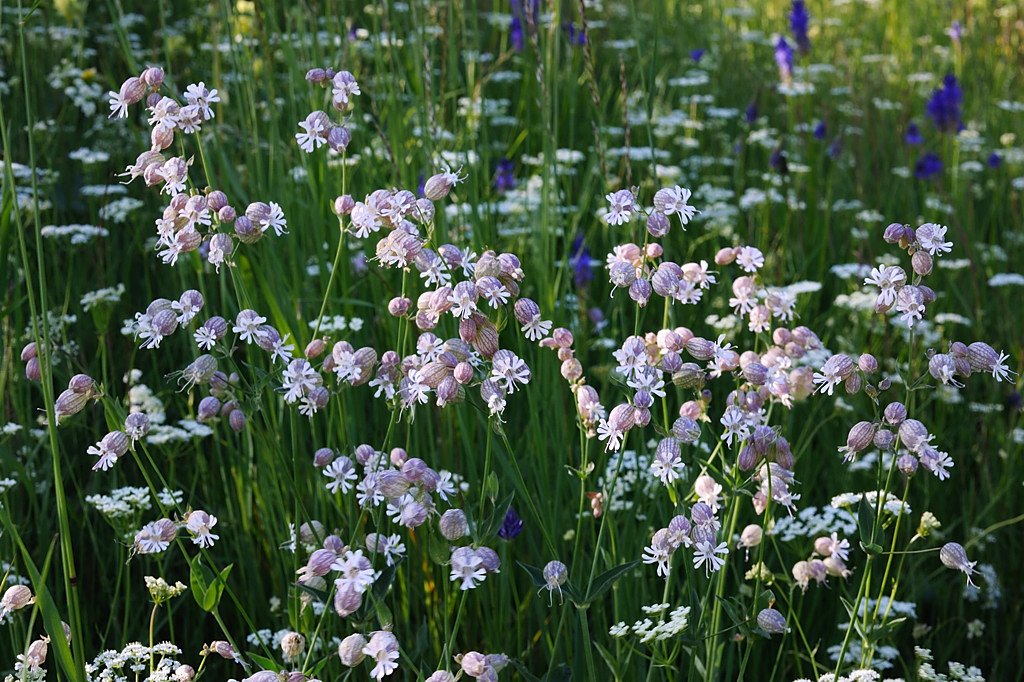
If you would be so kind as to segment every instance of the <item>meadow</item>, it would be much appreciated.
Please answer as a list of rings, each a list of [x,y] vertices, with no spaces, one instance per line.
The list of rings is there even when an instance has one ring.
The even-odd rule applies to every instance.
[[[949,2],[656,0],[342,3],[333,0],[187,3],[60,0],[0,6],[2,364],[0,368],[0,673],[6,681],[379,680],[1008,680],[1024,667],[1022,398],[1024,258],[1024,3],[967,0]]]

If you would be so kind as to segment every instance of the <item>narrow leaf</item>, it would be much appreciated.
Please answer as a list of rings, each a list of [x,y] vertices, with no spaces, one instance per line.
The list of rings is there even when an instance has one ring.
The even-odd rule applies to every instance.
[[[586,602],[590,603],[602,596],[622,575],[630,570],[640,563],[640,560],[634,560],[612,568],[598,576],[593,581],[590,592],[586,598]]]

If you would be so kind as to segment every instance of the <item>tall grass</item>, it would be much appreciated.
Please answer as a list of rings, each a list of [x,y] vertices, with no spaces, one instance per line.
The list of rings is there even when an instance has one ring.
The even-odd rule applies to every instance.
[[[792,91],[780,86],[772,34],[790,35],[790,3],[544,3],[535,16],[529,3],[337,3],[85,4],[69,0],[46,8],[3,7],[0,117],[5,161],[0,226],[4,354],[0,557],[8,585],[25,580],[37,601],[3,618],[0,667],[26,680],[39,673],[14,664],[45,631],[51,679],[97,679],[89,663],[102,651],[170,640],[199,675],[241,679],[262,670],[294,670],[319,679],[363,679],[373,665],[343,666],[337,644],[354,633],[393,632],[401,648],[395,678],[422,680],[472,651],[509,657],[502,679],[795,679],[876,666],[888,677],[932,679],[914,649],[929,649],[939,671],[956,661],[978,666],[988,679],[1009,679],[1021,665],[1021,591],[1015,580],[1022,476],[1019,378],[974,373],[955,389],[928,375],[928,359],[954,342],[987,342],[1020,371],[1021,317],[1016,312],[1021,257],[1021,193],[1019,5],[809,2],[811,52],[797,56]],[[721,248],[751,245],[766,256],[756,281],[771,290],[792,285],[797,318],[771,327],[806,325],[822,342],[794,362],[818,373],[829,354],[873,354],[881,366],[864,384],[893,383],[875,399],[865,390],[804,396],[788,408],[772,398],[758,419],[789,440],[794,506],[751,506],[758,484],[736,461],[743,444],[721,441],[723,413],[747,378],[737,371],[698,385],[665,375],[667,396],[653,398],[650,426],[628,430],[620,452],[588,434],[556,351],[526,338],[510,306],[481,309],[532,374],[497,419],[477,386],[490,368],[476,370],[461,403],[405,408],[323,374],[331,400],[310,419],[282,398],[282,364],[229,331],[239,310],[254,309],[295,346],[294,358],[316,337],[404,357],[417,354],[417,297],[427,289],[417,268],[382,268],[373,249],[383,233],[356,238],[351,215],[335,215],[335,198],[417,187],[444,168],[464,175],[420,232],[429,247],[517,254],[523,267],[519,296],[536,301],[543,319],[572,332],[571,354],[607,409],[635,399],[612,355],[630,336],[681,328],[764,356],[779,340],[751,331],[729,302],[740,267],[714,258]],[[187,86],[202,81],[222,98],[198,135],[178,134],[165,155],[191,158],[188,192],[221,190],[241,215],[252,201],[281,204],[289,233],[239,245],[218,272],[193,250],[169,267],[156,256],[154,225],[170,199],[118,174],[151,144],[144,103],[109,121],[106,93],[149,66],[164,68],[161,94],[183,102]],[[414,529],[390,522],[384,505],[361,509],[353,494],[331,493],[313,454],[324,447],[355,460],[360,443],[391,456],[395,447],[457,477],[459,491]],[[212,351],[246,424],[236,432],[226,414],[165,438],[142,438],[107,472],[86,452],[134,411],[165,412],[167,425],[196,418],[210,386],[183,388],[180,373],[201,354],[190,335],[213,314],[228,320],[229,334]],[[878,263],[899,264],[913,277],[909,255],[881,238],[892,223],[946,225],[953,248],[923,281],[938,297],[914,330],[870,309],[877,290],[862,283]],[[655,296],[642,308],[610,283],[604,256],[626,242],[662,245],[665,261],[710,263],[719,280],[694,307]],[[889,401],[902,401],[955,463],[945,481],[922,469],[907,480],[892,457],[870,446],[849,463],[837,451],[857,421],[879,422]],[[641,560],[656,531],[694,507],[702,474],[722,485],[716,540],[729,548],[722,569],[704,574],[688,548],[675,551],[667,581]],[[376,579],[357,612],[341,618],[334,607],[334,571],[320,588],[297,585],[297,573],[331,533],[372,559]],[[632,186],[645,212],[661,187],[686,186],[701,214],[657,239],[644,230],[644,215],[610,227],[606,194]],[[203,312],[152,350],[121,327],[158,297],[175,300],[189,288],[203,293]],[[648,467],[682,408],[707,417],[698,442],[682,445],[682,478],[666,488]],[[182,524],[192,509],[216,515],[214,546],[199,547],[183,527],[166,552],[140,553],[135,533],[162,516]],[[835,532],[850,543],[849,575],[802,587],[793,565],[814,558],[816,538]],[[319,108],[352,132],[344,153],[300,150],[297,123]],[[494,548],[501,568],[470,591],[451,578],[452,545]],[[941,133],[926,115],[927,102],[949,72],[963,90],[963,132]],[[362,91],[343,114],[330,108],[331,91],[303,79],[310,68],[354,73]],[[95,401],[56,424],[55,396],[80,372],[95,381]],[[652,643],[627,627],[687,606],[687,625]],[[941,563],[937,550],[949,541],[965,546],[980,593]],[[883,489],[907,506],[896,516],[866,502],[832,508],[835,496]],[[399,534],[406,554],[394,569],[364,543],[367,533]],[[149,504],[119,516],[94,497],[138,487]],[[446,541],[436,518],[451,506],[469,517],[467,539]],[[188,584],[186,595],[152,603],[145,576]],[[27,380],[21,348],[38,343],[42,381]],[[756,616],[770,606],[783,614],[788,632],[770,634]],[[71,224],[104,230],[80,243],[46,228]],[[917,179],[914,167],[927,151],[942,159],[941,173]],[[307,649],[288,657],[279,644],[283,632],[301,633]],[[567,582],[547,581],[541,570],[552,559],[566,564]],[[230,642],[243,665],[207,653],[215,641]],[[738,548],[743,529],[752,524],[765,529],[761,544]],[[522,532],[496,534],[511,506],[523,521]],[[458,338],[459,321],[442,315],[437,338]],[[389,315],[388,301],[411,298],[409,315]],[[95,305],[84,294],[125,285]],[[147,656],[142,674],[152,676],[159,656]],[[964,29],[955,42],[946,32],[956,20]],[[912,122],[924,142],[905,141]],[[467,277],[452,263],[453,284]]]

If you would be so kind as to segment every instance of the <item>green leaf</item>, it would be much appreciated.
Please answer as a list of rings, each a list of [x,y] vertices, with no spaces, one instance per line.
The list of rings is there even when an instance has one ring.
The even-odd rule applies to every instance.
[[[589,593],[586,597],[585,602],[590,603],[596,600],[606,592],[622,575],[630,570],[640,563],[640,560],[634,560],[612,568],[598,576],[594,579]]]
[[[190,580],[193,596],[200,608],[208,612],[213,611],[218,605],[223,593],[228,575],[233,567],[233,564],[227,566],[215,575],[212,570],[203,564],[201,555],[197,555],[190,560]]]
[[[274,672],[281,672],[281,666],[271,659],[250,653],[247,655],[257,664],[262,668]]]
[[[443,566],[449,559],[449,545],[440,535],[435,532],[430,534],[428,538],[428,553],[432,561]]]
[[[490,517],[484,527],[483,532],[479,539],[484,540],[495,534],[503,522],[511,505],[514,498],[514,491],[508,493],[495,507]]]
[[[24,563],[30,578],[36,601],[36,606],[43,618],[44,627],[50,639],[49,647],[54,653],[59,666],[70,680],[80,679],[64,630],[60,612],[45,584],[45,580],[36,566],[18,534],[12,531],[21,551]],[[56,537],[51,545],[44,562],[44,572],[47,572],[54,548]],[[4,514],[4,524],[11,531],[8,525],[9,519]]]
[[[309,594],[322,603],[327,603],[329,595],[327,591],[317,589],[303,583],[293,583],[300,590]]]
[[[538,677],[530,673],[520,661],[514,658],[509,660],[511,664],[527,682],[544,682]]]
[[[572,678],[572,669],[565,663],[560,663],[544,678],[545,682],[569,682]]]
[[[529,565],[519,561],[515,562],[528,573],[536,586],[539,587],[546,587],[547,585],[546,581],[543,575],[543,570],[537,567]]]
[[[617,662],[614,655],[605,647],[593,640],[592,644],[598,652],[601,657],[612,674],[613,678],[618,679],[620,676],[617,666]]]
[[[858,508],[858,522],[860,534],[860,538],[863,545],[870,545],[874,543],[874,539],[873,535],[874,529],[874,512],[865,495],[861,497]]]
[[[376,614],[381,630],[390,630],[394,620],[392,612],[384,601],[378,601],[376,605]]]

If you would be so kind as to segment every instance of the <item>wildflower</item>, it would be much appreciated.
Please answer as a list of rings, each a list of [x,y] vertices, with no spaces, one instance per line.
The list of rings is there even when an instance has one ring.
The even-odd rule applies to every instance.
[[[569,261],[573,268],[575,286],[580,289],[585,288],[592,278],[592,261],[588,247],[583,243],[583,234],[581,233],[575,237],[570,249],[570,256]]]
[[[562,563],[558,561],[550,561],[545,566],[543,570],[543,575],[546,584],[540,590],[548,589],[550,598],[555,589],[559,590],[560,600],[562,596],[561,586],[565,583],[568,577],[567,567]]]
[[[35,598],[28,586],[16,584],[8,588],[0,601],[0,621],[9,613],[13,611],[19,610],[35,602]]]
[[[212,547],[215,540],[219,540],[219,535],[214,534],[210,531],[217,523],[217,518],[202,510],[195,510],[185,515],[186,528],[193,536],[193,543],[201,547],[208,548]]]
[[[221,101],[217,89],[209,90],[205,87],[205,83],[201,81],[197,84],[192,84],[187,87],[184,94],[187,101],[190,105],[198,107],[204,120],[209,120],[216,117],[210,105]]]
[[[770,635],[781,635],[791,631],[785,627],[785,616],[773,608],[763,608],[758,614],[758,627]]]
[[[758,269],[764,265],[764,257],[762,252],[755,247],[749,246],[743,246],[739,251],[736,257],[737,261],[745,272],[751,273],[755,273]]]
[[[340,571],[341,575],[334,581],[338,591],[349,590],[357,594],[363,594],[374,582],[374,571],[370,562],[363,554],[362,550],[347,550],[342,557],[337,558],[331,566],[332,570]]]
[[[691,195],[691,190],[676,185],[672,188],[661,188],[654,195],[654,205],[656,209],[666,216],[678,215],[681,223],[685,227],[698,211],[687,203]]]
[[[747,423],[742,409],[735,405],[731,405],[726,410],[721,419],[721,423],[724,429],[721,439],[726,441],[728,446],[732,448],[732,441],[735,436],[740,441],[745,440],[749,435],[749,427]]]
[[[695,554],[693,558],[694,568],[699,568],[702,564],[705,566],[706,576],[709,577],[711,572],[716,572],[725,565],[725,560],[716,555],[721,554],[728,554],[727,544],[723,542],[715,546],[710,542],[702,541],[695,544],[694,550]]]
[[[370,673],[376,680],[380,680],[394,672],[398,666],[397,661],[399,657],[399,644],[396,637],[389,631],[377,631],[372,634],[368,643],[364,646],[362,653],[373,659],[376,663]]]
[[[801,54],[807,54],[810,50],[811,45],[808,36],[808,32],[809,16],[806,9],[804,0],[794,0],[792,4],[791,12],[789,16],[791,29],[793,33],[798,48]]]
[[[121,86],[118,92],[111,91],[108,93],[111,112],[108,118],[123,118],[127,117],[127,107],[142,100],[145,94],[145,86],[139,78],[135,77],[129,77]]]
[[[661,529],[654,534],[650,546],[645,547],[642,557],[643,564],[657,564],[657,574],[667,579],[670,572],[670,567],[671,555],[674,549],[669,541],[669,531],[666,529]]]
[[[942,87],[935,90],[926,107],[926,113],[933,121],[937,129],[942,133],[953,133],[958,132],[964,128],[961,118],[960,110],[963,98],[963,94],[958,84],[954,74],[947,74],[944,78]]]
[[[774,49],[775,61],[780,73],[780,78],[783,82],[788,84],[792,80],[793,66],[793,51],[783,36],[779,36]]]
[[[706,52],[706,49],[698,48],[691,51],[689,56],[695,63],[699,63]]]
[[[134,545],[139,554],[159,553],[167,549],[171,541],[176,537],[177,529],[173,522],[168,519],[161,519],[145,526],[135,534]]]
[[[428,178],[424,184],[423,191],[423,196],[430,201],[438,201],[446,197],[454,186],[466,179],[466,176],[460,176],[458,171],[453,171],[447,167],[445,170]]]
[[[320,111],[315,111],[308,115],[306,119],[297,123],[304,132],[295,134],[296,141],[299,143],[300,148],[308,153],[312,153],[314,149],[318,149],[327,142],[327,124],[325,123],[326,115]]]
[[[473,588],[485,579],[486,573],[481,557],[470,547],[459,547],[452,551],[450,562],[451,568],[450,581],[462,580],[460,589],[464,591]]]
[[[331,479],[326,487],[332,494],[336,494],[340,488],[342,494],[346,494],[352,489],[354,484],[352,482],[358,479],[355,469],[354,463],[347,456],[342,456],[337,458],[324,468],[323,475]]]
[[[958,543],[951,542],[945,544],[940,551],[940,559],[944,565],[949,568],[961,571],[965,573],[967,577],[967,583],[972,586],[977,587],[971,580],[971,575],[975,572],[974,567],[977,562],[972,562],[968,561],[964,548]]]
[[[888,266],[881,264],[876,268],[872,269],[869,277],[864,279],[864,285],[876,285],[880,290],[875,302],[875,310],[888,310],[896,301],[897,292],[906,281],[906,272],[898,266]]]
[[[604,217],[606,221],[609,225],[621,225],[630,221],[633,211],[637,209],[635,204],[636,198],[632,191],[627,189],[623,189],[606,195],[606,199],[610,204],[610,208]]]
[[[512,506],[510,506],[502,523],[497,532],[499,537],[506,540],[510,540],[517,536],[521,531],[524,524]]]
[[[350,102],[350,97],[361,94],[360,88],[353,74],[348,71],[341,71],[336,73],[333,79],[332,97],[334,106],[339,110],[343,110]]]
[[[506,392],[510,394],[515,392],[517,385],[530,383],[531,375],[530,371],[525,362],[510,351],[503,349],[495,353],[492,362],[492,370],[491,374],[502,386]]]
[[[105,472],[114,465],[120,456],[124,454],[127,450],[129,445],[129,439],[127,435],[120,431],[114,431],[109,433],[100,441],[95,445],[88,448],[87,453],[99,457],[99,461],[93,466],[93,470],[101,469]]]
[[[232,328],[232,332],[240,335],[240,340],[250,344],[257,341],[259,337],[266,335],[266,331],[260,328],[268,319],[258,315],[255,311],[248,309],[244,309],[237,314],[235,324]]]
[[[928,179],[942,172],[943,165],[941,160],[934,152],[928,152],[918,160],[915,166],[915,176],[920,179]]]
[[[924,140],[920,133],[919,127],[912,120],[908,126],[904,138],[905,142],[910,145],[918,145],[922,144]]]
[[[924,223],[915,230],[915,236],[921,247],[923,249],[933,256],[943,253],[949,253],[952,249],[952,242],[944,242],[943,240],[947,232],[947,228],[934,223]]]
[[[997,152],[993,152],[987,159],[987,165],[991,168],[995,169],[1001,166],[1003,159]]]
[[[515,188],[516,182],[513,175],[514,165],[507,157],[502,157],[496,166],[494,181],[494,188],[500,194]]]

